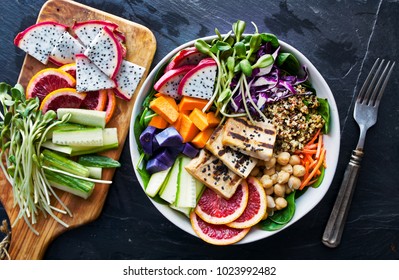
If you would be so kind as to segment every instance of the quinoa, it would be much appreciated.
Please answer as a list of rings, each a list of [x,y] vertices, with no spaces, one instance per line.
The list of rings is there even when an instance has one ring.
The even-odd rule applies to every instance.
[[[316,95],[312,94],[297,94],[292,96],[267,105],[264,110],[265,115],[271,120],[276,129],[276,142],[274,148],[275,152],[294,152],[303,149],[304,145],[311,140],[317,131],[323,127],[325,122],[321,115],[318,113],[317,109],[320,105]],[[301,87],[297,89],[301,92]]]

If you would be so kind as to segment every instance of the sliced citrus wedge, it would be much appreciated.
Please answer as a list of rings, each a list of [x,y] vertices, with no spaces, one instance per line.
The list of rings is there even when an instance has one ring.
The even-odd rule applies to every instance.
[[[72,76],[76,79],[76,63],[69,63],[71,64],[66,64],[62,66],[59,68],[57,68],[63,71],[66,72]]]
[[[193,229],[196,234],[203,240],[208,243],[215,245],[228,245],[233,244],[239,241],[246,236],[250,229],[251,228],[242,229],[238,229],[232,228],[226,225],[216,225],[208,223],[203,221],[193,210],[190,215],[190,221]]]
[[[72,88],[61,88],[50,93],[44,98],[41,104],[40,109],[44,113],[50,110],[57,111],[58,108],[79,108],[84,99],[85,99],[86,95],[85,93],[80,93],[76,92],[76,89]]]
[[[71,88],[75,87],[76,82],[74,78],[69,74],[60,69],[52,68],[47,68],[40,71],[33,76],[29,82],[26,91],[26,98],[30,98],[37,97],[42,101],[49,93],[61,88]]]
[[[249,177],[247,180],[248,188],[249,192],[247,205],[243,213],[235,220],[227,225],[234,228],[247,228],[253,226],[259,222],[265,215],[267,207],[267,203],[266,194],[264,189],[258,179],[254,177]]]
[[[101,91],[86,92],[86,96],[82,103],[80,108],[94,110],[102,111],[105,110],[107,103],[107,90],[99,90]]]
[[[108,123],[112,117],[115,111],[116,103],[116,99],[114,91],[112,89],[108,89],[107,92],[107,100],[108,98],[106,109],[105,108],[106,114],[106,123]]]
[[[243,180],[236,190],[234,194],[231,198],[227,200],[220,196],[215,192],[209,188],[206,188],[199,200],[195,209],[196,214],[203,220],[208,223],[213,224],[227,224],[233,221],[239,217],[244,211],[246,207],[248,200],[248,186],[245,180]]]

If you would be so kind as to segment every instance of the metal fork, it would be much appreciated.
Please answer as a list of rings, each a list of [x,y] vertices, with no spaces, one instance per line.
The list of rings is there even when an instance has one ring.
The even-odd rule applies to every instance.
[[[377,58],[360,91],[357,98],[354,109],[354,118],[358,124],[360,129],[360,134],[356,149],[352,151],[351,158],[346,168],[341,186],[322,238],[322,243],[331,248],[337,247],[340,243],[345,223],[350,206],[356,183],[360,167],[360,163],[364,154],[363,149],[367,130],[376,123],[379,104],[393,69],[395,62],[388,61],[384,68],[385,60]]]

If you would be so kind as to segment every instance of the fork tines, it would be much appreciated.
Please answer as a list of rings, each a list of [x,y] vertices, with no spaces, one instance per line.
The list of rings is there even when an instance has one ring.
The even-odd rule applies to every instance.
[[[378,106],[386,86],[389,78],[392,72],[395,62],[388,61],[384,68],[385,60],[383,59],[377,58],[361,89],[357,98],[357,102],[370,106]],[[380,73],[383,68],[382,74]]]

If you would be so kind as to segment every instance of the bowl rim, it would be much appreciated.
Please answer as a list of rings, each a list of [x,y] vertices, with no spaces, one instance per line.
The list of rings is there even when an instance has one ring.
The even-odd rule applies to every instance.
[[[317,206],[327,193],[331,185],[337,167],[340,149],[340,140],[341,136],[339,115],[337,107],[332,91],[323,77],[318,70],[305,55],[291,45],[279,39],[280,46],[282,50],[286,50],[292,53],[297,58],[301,65],[306,65],[309,72],[309,76],[313,86],[316,81],[323,90],[322,96],[327,98],[330,106],[330,129],[329,134],[325,135],[326,139],[325,143],[332,151],[327,155],[328,166],[322,184],[316,189],[309,188],[296,202],[296,212],[290,222],[280,229],[275,231],[266,231],[253,227],[247,235],[240,241],[234,244],[245,244],[261,240],[276,234],[281,231],[286,229],[298,221],[305,216]],[[143,191],[144,191],[142,178],[136,169],[138,157],[137,145],[134,133],[134,125],[136,117],[141,111],[141,104],[153,84],[153,80],[161,67],[165,65],[177,52],[185,48],[194,46],[195,41],[200,39],[206,41],[210,41],[218,37],[217,35],[212,35],[189,41],[173,49],[156,64],[147,77],[136,97],[134,106],[132,111],[129,128],[129,146],[132,164],[137,179]],[[163,216],[180,229],[198,238],[199,238],[192,228],[188,218],[175,210],[171,209],[168,205],[162,204],[147,196],[151,202]],[[303,206],[300,203],[298,208],[298,203],[313,193],[315,193],[314,198]],[[320,96],[319,90],[316,89],[317,96]],[[334,144],[329,147],[328,143]],[[245,34],[242,36],[247,36],[251,34]],[[185,223],[183,219],[187,220]]]

